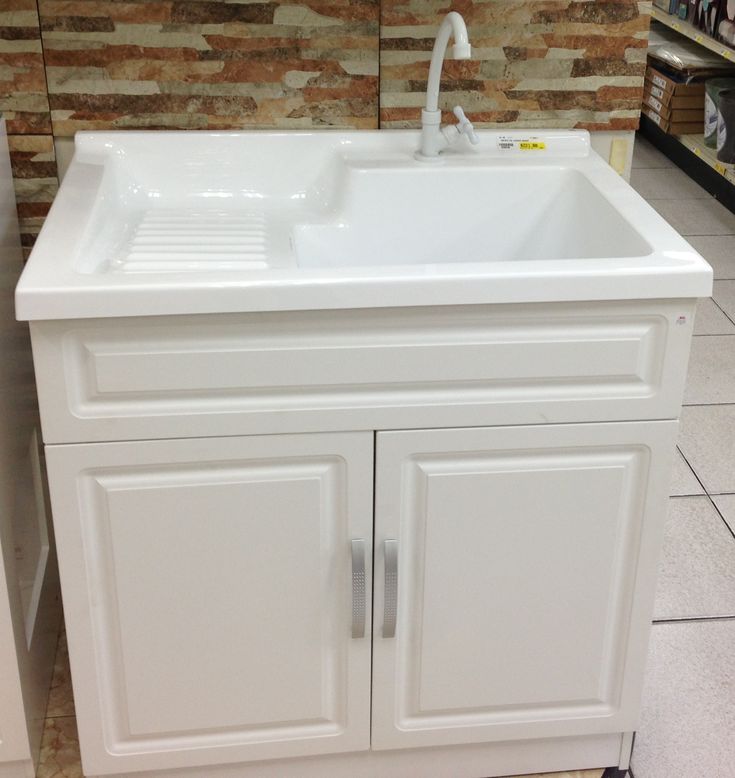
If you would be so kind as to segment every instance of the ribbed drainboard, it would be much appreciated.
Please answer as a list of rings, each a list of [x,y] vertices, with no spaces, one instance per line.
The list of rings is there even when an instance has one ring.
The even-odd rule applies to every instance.
[[[247,270],[267,267],[267,227],[265,217],[261,214],[221,212],[194,213],[177,211],[153,210],[146,212],[134,230],[124,249],[112,264],[114,270],[122,272],[165,272],[211,270]]]

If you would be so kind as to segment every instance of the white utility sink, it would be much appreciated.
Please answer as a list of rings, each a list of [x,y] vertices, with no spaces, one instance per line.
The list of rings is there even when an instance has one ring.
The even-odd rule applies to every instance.
[[[19,318],[34,319],[478,303],[531,302],[694,296],[708,294],[712,270],[675,231],[590,149],[588,133],[580,131],[529,132],[480,132],[478,146],[458,146],[433,163],[414,160],[419,133],[406,131],[292,133],[262,132],[225,133],[167,132],[83,133],[76,138],[76,153],[16,293]]]

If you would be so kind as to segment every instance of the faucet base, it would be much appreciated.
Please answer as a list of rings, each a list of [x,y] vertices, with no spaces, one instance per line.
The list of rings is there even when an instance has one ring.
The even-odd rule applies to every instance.
[[[419,149],[414,154],[414,159],[422,163],[437,164],[443,162],[443,158],[440,154],[431,155],[427,155],[423,154]]]

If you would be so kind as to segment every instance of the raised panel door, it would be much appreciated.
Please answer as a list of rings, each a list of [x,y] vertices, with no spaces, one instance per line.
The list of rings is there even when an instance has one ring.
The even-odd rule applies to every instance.
[[[369,747],[370,609],[365,613],[365,637],[352,637],[352,591],[352,540],[361,541],[366,560],[370,560],[372,531],[372,434],[339,433],[330,435],[275,436],[48,447],[48,458],[84,766],[87,773],[100,774],[365,749]]]
[[[378,433],[377,442],[373,742],[375,749],[629,731],[635,726],[654,590],[655,559],[660,545],[676,421]]]

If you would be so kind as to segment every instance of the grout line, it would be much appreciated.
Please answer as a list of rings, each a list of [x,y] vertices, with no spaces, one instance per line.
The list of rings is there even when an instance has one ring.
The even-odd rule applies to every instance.
[[[735,324],[735,322],[732,317],[727,314],[727,313],[712,296],[710,298],[715,305],[725,316],[731,323]]]
[[[708,494],[709,499],[718,515],[724,524],[726,529],[735,540],[735,531],[730,525],[727,521],[717,505],[716,504],[712,496]]]
[[[694,468],[686,457],[684,453],[677,444],[677,449],[697,481],[705,494],[693,495],[690,496],[710,496],[704,484],[698,475]]]
[[[724,402],[702,403],[686,403],[686,402],[682,404],[682,407],[692,408],[693,407],[712,407],[731,406],[735,407],[735,402]],[[715,337],[717,336],[702,336],[696,337]]]
[[[656,625],[661,624],[695,623],[708,622],[735,621],[735,614],[731,615],[705,616],[686,617],[682,617],[666,619],[656,619],[652,620],[652,624]]]

